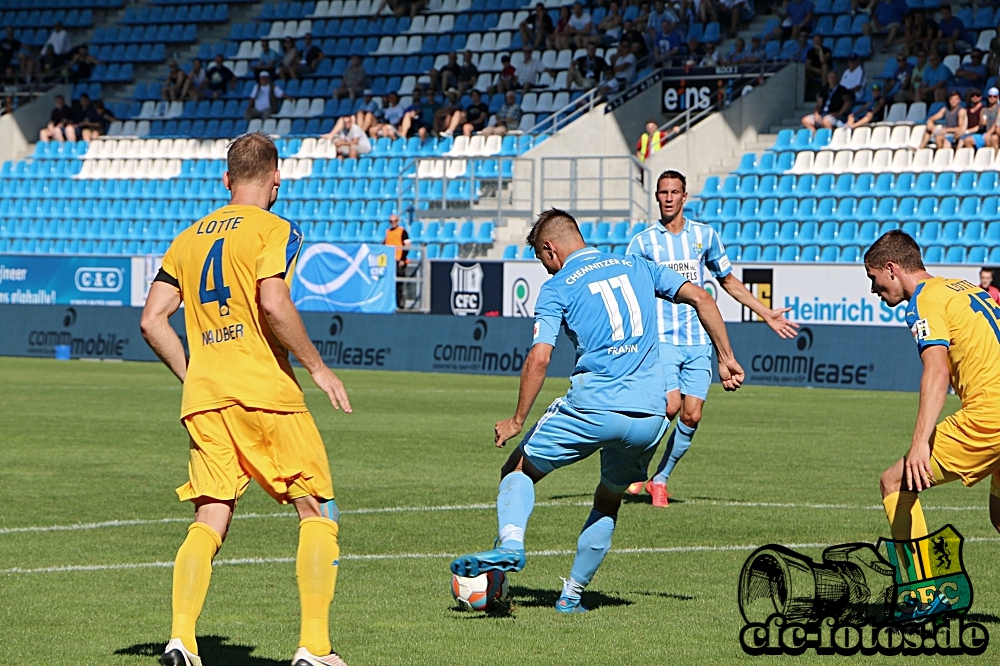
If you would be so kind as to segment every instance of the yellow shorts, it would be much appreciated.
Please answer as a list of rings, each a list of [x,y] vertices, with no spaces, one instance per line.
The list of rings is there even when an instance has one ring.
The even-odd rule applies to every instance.
[[[267,493],[283,504],[307,495],[330,500],[334,495],[327,454],[321,437],[309,412],[283,413],[252,409],[234,405],[221,409],[196,413],[182,419],[190,435],[189,482],[176,490],[181,502],[206,497],[221,500],[236,500],[245,492],[251,478],[257,481]]]
[[[935,484],[944,483],[960,479],[965,486],[971,486],[992,475],[991,493],[1000,497],[1000,425],[987,425],[960,409],[936,426],[932,452],[932,466],[935,478]]]

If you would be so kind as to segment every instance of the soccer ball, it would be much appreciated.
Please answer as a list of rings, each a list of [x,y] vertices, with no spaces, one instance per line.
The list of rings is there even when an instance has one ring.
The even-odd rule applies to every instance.
[[[464,577],[456,575],[452,576],[451,586],[452,594],[461,609],[471,611],[485,611],[497,603],[506,601],[508,593],[508,580],[506,574],[500,570],[491,570],[475,577]]]

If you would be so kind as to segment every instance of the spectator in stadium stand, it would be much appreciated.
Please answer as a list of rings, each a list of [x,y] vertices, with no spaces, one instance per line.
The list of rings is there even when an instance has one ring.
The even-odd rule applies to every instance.
[[[392,214],[389,218],[389,227],[386,231],[384,242],[386,246],[396,247],[395,255],[396,277],[405,277],[406,273],[408,249],[411,244],[408,233],[405,228],[400,226],[398,215]],[[402,308],[404,297],[404,284],[397,282],[396,291],[397,308]]]
[[[61,22],[56,22],[50,35],[42,47],[43,51],[50,45],[60,62],[64,62],[69,56],[71,45],[69,34],[63,26]]]
[[[974,88],[981,91],[985,86],[988,76],[988,71],[986,66],[983,62],[984,54],[980,49],[972,49],[970,56],[970,62],[961,65],[954,74],[955,80],[955,87],[960,90],[964,90],[968,88]]]
[[[39,142],[47,142],[53,140],[60,142],[67,140],[76,141],[76,135],[75,130],[71,124],[73,116],[72,109],[65,102],[64,96],[60,95],[56,95],[54,99],[54,107],[51,112],[49,122],[39,133]]]
[[[517,80],[516,71],[511,64],[510,56],[505,54],[501,56],[501,70],[499,73],[495,90],[504,93],[518,86]]]
[[[550,71],[542,63],[540,57],[535,58],[532,47],[527,45],[523,47],[523,62],[515,68],[516,76],[518,83],[522,88],[524,92],[528,92],[531,88],[538,87],[547,87],[540,82],[540,77],[543,72]]]
[[[921,94],[925,102],[944,101],[948,88],[952,85],[954,78],[950,68],[943,64],[940,56],[935,50],[928,55],[928,65],[922,76]]]
[[[42,75],[45,76],[56,73],[64,60],[56,54],[52,45],[48,44],[43,47],[42,53],[39,59],[39,68]]]
[[[630,20],[625,20],[623,29],[621,42],[629,42],[632,51],[636,56],[637,60],[642,60],[648,56],[649,52],[642,34],[635,26],[634,22]]]
[[[679,127],[675,126],[665,131],[659,130],[655,120],[649,118],[645,125],[645,131],[640,137],[636,145],[636,156],[640,162],[644,162],[650,157],[656,153],[675,135],[679,133]]]
[[[840,81],[841,86],[848,89],[857,96],[860,94],[866,83],[866,79],[860,56],[853,52],[848,59],[848,68],[841,74]]]
[[[827,85],[817,98],[816,107],[813,113],[804,117],[802,121],[803,126],[811,130],[813,134],[821,127],[832,129],[843,127],[846,123],[854,103],[855,98],[853,93],[847,89],[839,85],[839,78],[836,72],[830,71],[827,75]]]
[[[435,112],[432,130],[434,134],[441,136],[453,136],[456,129],[461,122],[463,111],[459,104],[459,95],[457,89],[451,88],[445,92],[445,100],[443,104],[439,106]]]
[[[608,67],[606,61],[596,55],[597,46],[591,42],[587,47],[585,54],[570,63],[568,78],[572,84],[586,91],[591,89],[600,84],[604,74]]]
[[[741,38],[736,38],[729,51],[722,60],[727,64],[736,64],[741,63],[747,52],[745,41]]]
[[[294,78],[296,66],[300,59],[300,55],[293,38],[289,37],[285,37],[282,41],[282,49],[277,72],[277,76],[285,83],[291,78]]]
[[[984,108],[981,91],[977,89],[968,89],[965,93],[965,106],[967,114],[967,131],[959,137],[955,145],[956,149],[964,147],[970,147],[975,148],[977,137],[983,137],[980,133],[982,123],[985,119],[984,114]],[[985,140],[981,138],[984,146],[985,146]]]
[[[321,137],[332,141],[340,159],[349,158],[357,158],[371,152],[371,143],[368,136],[354,121],[354,117],[349,115],[339,119],[331,132]]]
[[[182,94],[187,77],[174,59],[168,62],[168,70],[165,82],[161,89],[161,98],[165,101],[174,101],[183,99]]]
[[[3,100],[2,108],[0,108],[0,116],[6,115],[14,112],[15,108],[14,99],[12,95],[7,95]]]
[[[372,89],[365,89],[362,94],[363,102],[355,114],[355,123],[363,131],[367,133],[377,124],[383,113],[381,105],[374,97]]]
[[[966,110],[962,105],[962,96],[956,89],[948,92],[947,105],[928,117],[926,124],[927,130],[923,138],[921,148],[926,147],[932,136],[938,149],[951,146],[952,140],[965,134],[968,127],[968,115]],[[938,121],[944,121],[938,126]]]
[[[398,93],[394,91],[388,94],[383,105],[381,122],[369,129],[369,134],[371,138],[377,138],[382,137],[392,139],[399,137],[399,130],[405,114],[405,110],[400,103],[400,99]]]
[[[900,53],[895,56],[897,65],[891,77],[892,85],[886,96],[891,96],[893,102],[913,101],[913,92],[911,84],[911,75],[913,70],[913,66],[909,64],[907,58]]]
[[[813,18],[814,6],[811,0],[786,0],[783,8],[777,12],[781,22],[780,26],[783,40],[796,38],[800,31],[808,32]]]
[[[983,105],[979,114],[979,123],[977,128],[970,121],[969,132],[964,138],[964,147],[975,148],[991,147],[995,149],[1000,145],[1000,138],[998,134],[1000,130],[997,126],[998,112],[1000,112],[1000,90],[992,86],[987,92],[987,103]],[[976,133],[971,133],[975,129]]]
[[[12,87],[20,85],[20,78],[13,66],[7,65],[4,70],[4,74],[0,80],[0,85]]]
[[[294,71],[294,78],[305,78],[316,71],[320,63],[325,57],[325,55],[319,46],[313,43],[312,34],[307,32],[303,38],[304,44]]]
[[[264,38],[260,40],[261,46],[261,50],[256,60],[251,63],[251,69],[255,76],[266,69],[272,77],[277,76],[277,69],[281,60],[281,55],[276,51],[270,49],[270,40]]]
[[[518,25],[518,29],[521,35],[523,44],[531,44],[536,49],[543,51],[554,31],[554,24],[543,3],[539,2],[535,6],[534,11]]]
[[[759,36],[754,35],[751,39],[751,43],[738,64],[753,64],[761,62],[766,59],[765,48]],[[797,40],[807,47],[809,47],[804,33],[800,33]],[[803,58],[806,51],[802,51]]]
[[[103,118],[91,101],[89,96],[85,93],[80,95],[78,105],[74,106],[72,124],[76,136],[80,136],[85,141],[89,141],[94,134],[95,129],[98,133],[103,127]],[[67,140],[75,140],[70,138],[68,131],[67,134]]]
[[[208,81],[207,73],[203,66],[202,61],[198,58],[193,58],[191,70],[187,77],[182,90],[182,99],[196,101],[200,100],[205,93],[207,87]]]
[[[956,50],[956,45],[965,31],[964,23],[958,17],[953,15],[952,10],[950,5],[945,4],[940,7],[941,18],[938,24],[939,35],[932,45],[932,50],[940,52],[944,48],[948,54],[954,54]]]
[[[504,135],[509,131],[514,131],[518,129],[522,115],[522,110],[516,100],[516,94],[512,91],[508,91],[505,96],[505,103],[498,111],[496,115],[496,125],[487,127],[481,132],[485,136],[497,135],[501,136]]]
[[[876,4],[873,10],[871,23],[874,27],[874,31],[879,34],[887,33],[886,39],[881,51],[886,54],[894,44],[902,29],[908,9],[906,0],[875,0]]]
[[[650,34],[654,35],[656,31],[660,29],[662,25],[662,21],[667,20],[674,26],[680,24],[680,19],[677,13],[669,6],[665,4],[664,0],[656,0],[647,20],[647,28]]]
[[[590,12],[585,11],[583,5],[578,2],[573,5],[570,17],[567,22],[567,26],[563,33],[563,39],[571,40],[559,45],[560,50],[572,47],[570,42],[577,48],[585,48],[586,44],[590,37],[594,35],[594,28]]]
[[[430,85],[433,90],[443,92],[456,85],[461,68],[458,62],[457,52],[453,51],[447,54],[447,62],[438,69],[432,68],[429,73],[430,81]]]
[[[997,24],[997,35],[991,39],[989,44],[987,65],[991,75],[997,75],[997,72],[1000,71],[1000,23]]]
[[[428,87],[424,91],[415,90],[413,96],[413,103],[407,108],[400,126],[400,134],[405,138],[409,138],[415,130],[422,143],[432,130],[435,116],[439,107],[436,101],[434,91]]]
[[[110,123],[119,120],[110,110],[106,108],[102,100],[96,100],[93,104],[96,119],[86,127],[82,129],[82,137],[84,141],[89,142],[94,140],[107,133]]]
[[[618,2],[613,0],[609,4],[607,12],[604,18],[600,21],[596,27],[596,34],[587,39],[587,43],[595,43],[601,47],[607,48],[620,41],[623,29],[623,21]]]
[[[572,17],[572,14],[568,6],[559,7],[559,18],[555,25],[553,33],[547,40],[547,44],[548,48],[558,50],[569,49],[573,47],[573,37],[566,32],[570,29],[569,22]]]
[[[696,38],[692,38],[681,48],[681,56],[685,58],[685,64],[690,63],[693,67],[699,59],[704,55],[704,50],[699,42]]]
[[[262,71],[258,74],[257,81],[251,90],[245,115],[247,120],[258,118],[266,120],[280,109],[280,100],[287,98],[291,99],[276,83],[271,81],[270,72]]]
[[[73,53],[67,67],[67,78],[72,83],[76,83],[90,78],[94,67],[101,63],[95,57],[90,54],[87,45],[80,45]]]
[[[812,39],[812,47],[807,53],[805,62],[806,82],[806,99],[813,99],[818,95],[827,79],[827,75],[833,68],[832,51],[823,45],[823,37],[815,34]]]
[[[719,63],[719,57],[717,52],[715,43],[708,43],[705,48],[705,54],[699,62],[699,67],[716,67]]]
[[[207,79],[207,94],[211,95],[213,99],[218,99],[228,91],[235,87],[236,79],[234,73],[225,65],[223,55],[217,54],[213,62],[208,68],[206,75]]]
[[[996,303],[1000,304],[1000,289],[993,285],[994,273],[992,269],[982,268],[980,272],[980,288],[988,292],[990,296]]]
[[[918,50],[922,48],[928,52],[936,51],[934,45],[939,35],[939,28],[938,23],[933,20],[933,16],[931,12],[918,11],[914,13],[913,32],[914,36],[912,40],[913,45],[913,49]]]
[[[848,115],[847,127],[852,129],[866,125],[885,121],[887,99],[883,94],[881,85],[877,83],[872,85],[872,98],[867,102],[858,110]]]
[[[473,51],[467,50],[463,52],[463,62],[459,69],[457,83],[456,87],[461,95],[466,91],[475,86],[479,76],[479,71],[474,61]]]
[[[350,63],[343,73],[341,87],[334,91],[334,97],[339,100],[345,97],[349,97],[353,100],[360,96],[363,90],[369,86],[368,74],[365,70],[361,59],[357,54],[351,57]]]
[[[442,132],[442,136],[453,136],[461,125],[464,136],[470,137],[476,132],[482,131],[485,127],[489,117],[489,107],[482,99],[479,91],[473,89],[470,93],[471,101],[467,108],[461,109],[456,102],[454,109],[448,117],[446,129]]]
[[[612,75],[605,84],[607,91],[613,92],[624,90],[635,76],[637,59],[632,51],[631,46],[628,42],[622,42],[619,46],[617,54],[611,57],[611,64]]]
[[[912,66],[910,73],[910,94],[903,101],[921,101],[923,96],[923,89],[925,85],[923,78],[929,66],[926,51],[921,50],[916,54],[917,63]]]
[[[735,37],[739,31],[741,16],[744,4],[744,0],[720,0],[720,5],[729,18],[729,29],[727,37],[731,39]]]
[[[5,69],[10,65],[21,48],[21,44],[20,40],[16,39],[13,26],[8,25],[5,29],[5,35],[0,41],[0,69]]]
[[[669,66],[670,59],[680,54],[683,43],[683,39],[673,23],[668,19],[663,19],[654,40],[654,54],[657,61],[662,66]]]

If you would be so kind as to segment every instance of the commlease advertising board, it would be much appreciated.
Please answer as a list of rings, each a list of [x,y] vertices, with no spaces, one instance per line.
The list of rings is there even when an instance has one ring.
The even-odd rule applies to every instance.
[[[0,255],[0,304],[23,305],[69,305],[142,306],[153,275],[149,272],[159,266],[149,257],[42,256],[36,255]]]
[[[394,249],[384,245],[362,244],[339,244],[317,243],[307,246],[301,253],[294,273],[291,293],[296,306],[301,310],[370,313],[393,313],[396,307]]]

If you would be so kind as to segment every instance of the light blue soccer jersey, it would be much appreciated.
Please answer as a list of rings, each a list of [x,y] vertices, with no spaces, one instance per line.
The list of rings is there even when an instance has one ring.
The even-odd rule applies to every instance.
[[[658,297],[672,300],[687,279],[667,266],[655,264],[634,255],[621,256],[601,252],[595,248],[580,249],[568,257],[562,269],[541,287],[535,306],[534,344],[546,343],[554,346],[560,329],[564,325],[570,338],[576,344],[579,356],[566,398],[567,403],[577,409],[630,412],[658,415],[665,415],[664,376],[658,354],[657,317],[653,304]]]
[[[682,231],[676,235],[671,233],[659,221],[633,238],[627,249],[627,254],[637,254],[674,270],[696,285],[704,288],[704,271],[706,267],[719,280],[732,272],[732,266],[719,236],[711,226],[685,219]],[[661,300],[656,300],[657,326],[661,342],[684,346],[691,345],[706,345],[712,343],[693,307],[685,304],[667,303]]]

